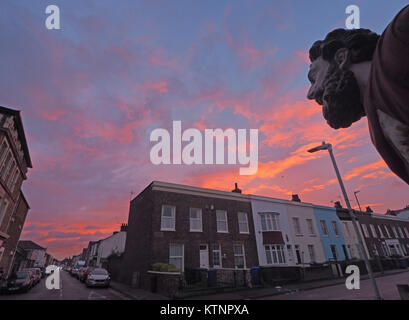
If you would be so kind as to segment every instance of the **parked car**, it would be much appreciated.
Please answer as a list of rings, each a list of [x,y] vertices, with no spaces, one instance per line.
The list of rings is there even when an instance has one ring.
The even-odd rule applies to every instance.
[[[107,270],[102,268],[94,268],[90,273],[87,278],[85,282],[87,287],[97,286],[104,287],[108,288],[110,284],[110,276]]]
[[[40,268],[30,268],[31,271],[35,274],[36,278],[36,282],[35,284],[39,283],[41,280],[42,276],[42,272]]]
[[[26,271],[29,272],[32,280],[32,286],[36,285],[39,281],[39,277],[36,271],[35,273],[34,270],[31,268],[25,268],[27,269],[22,269],[22,271]]]
[[[85,282],[87,278],[94,268],[92,267],[83,267],[85,268],[81,268],[79,274],[79,279],[81,282]]]
[[[21,291],[26,292],[34,286],[33,281],[32,273],[28,270],[18,271],[10,277],[9,278],[7,282],[7,291],[8,293]]]

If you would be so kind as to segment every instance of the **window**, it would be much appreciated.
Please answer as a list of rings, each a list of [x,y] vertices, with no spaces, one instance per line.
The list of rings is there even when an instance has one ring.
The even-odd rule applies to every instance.
[[[164,231],[175,231],[175,215],[176,207],[167,205],[163,205],[162,208],[161,226],[161,230]]]
[[[267,264],[282,264],[286,263],[284,251],[284,246],[282,245],[265,245],[265,250],[266,254]]]
[[[279,214],[275,213],[260,213],[261,223],[262,231],[280,231],[279,220]]]
[[[217,232],[222,233],[226,233],[228,232],[227,213],[226,211],[220,210],[216,210],[217,231]]]
[[[325,220],[320,220],[320,223],[322,231],[324,236],[328,236],[328,232],[326,222]]]
[[[310,257],[310,261],[312,262],[316,262],[315,252],[314,247],[313,245],[308,245],[308,249]]]
[[[388,238],[391,238],[391,235],[388,227],[385,225],[384,227],[386,231]]]
[[[213,246],[212,255],[213,253],[213,267],[216,268],[221,268],[222,266],[221,248],[220,244],[216,243]]]
[[[5,198],[2,202],[2,200],[0,197],[0,204],[1,202],[0,209],[0,226],[2,222],[2,220],[3,220],[8,207],[8,202]]]
[[[240,233],[248,234],[249,233],[249,229],[247,213],[241,212],[238,213],[239,232]]]
[[[183,258],[184,252],[184,248],[183,244],[172,244],[171,242],[170,247],[169,260],[169,264],[171,264],[175,266],[178,270],[183,271],[184,269],[184,256]]]
[[[7,144],[6,141],[3,141],[3,142],[0,149],[0,161],[2,160],[7,148]]]
[[[308,231],[310,235],[315,235],[315,231],[313,223],[313,220],[311,219],[306,219],[307,223]]]
[[[398,228],[400,238],[404,238],[404,234],[403,233],[401,227],[397,227],[397,230]]]
[[[7,155],[7,157],[4,163],[3,164],[3,165],[0,172],[0,177],[4,177],[3,176],[8,167],[9,163],[11,159],[11,155],[10,151]]]
[[[15,168],[16,164],[14,160],[13,159],[11,166],[10,166],[6,176],[5,179],[5,184],[8,185],[9,185],[9,179],[10,179],[13,172]]]
[[[349,226],[350,225],[346,222],[343,222],[345,229],[347,232],[348,236],[351,236],[351,232]]]
[[[293,219],[292,217],[294,228],[296,235],[300,235],[302,234],[299,218],[295,217]]]
[[[398,236],[395,226],[392,226],[392,230],[395,238],[398,238]]]
[[[14,189],[16,185],[19,174],[19,169],[17,168],[14,173],[13,178],[11,180],[11,184],[9,186],[10,190],[13,191],[14,191]]]
[[[381,225],[376,226],[378,227],[379,234],[381,238],[385,238],[385,236],[381,227],[379,226]]]
[[[349,255],[347,247],[344,245],[342,245],[343,252],[346,260],[350,259],[350,255]],[[350,247],[349,245],[348,248]]]
[[[333,258],[333,260],[337,261],[338,259],[336,247],[335,245],[332,245],[330,246]]]
[[[365,224],[360,225],[362,226],[362,229],[365,237],[368,238],[369,238],[369,235],[367,227]]]
[[[331,222],[334,233],[338,238],[339,235],[338,229],[336,221],[333,221]]]
[[[202,232],[202,210],[197,208],[190,208],[190,231],[197,232]]]
[[[239,269],[245,268],[245,261],[244,246],[241,244],[234,244],[233,248],[234,252],[234,258],[235,268],[241,268]]]
[[[374,238],[378,238],[377,237],[376,231],[374,225],[370,224],[369,227],[370,225],[371,232]]]

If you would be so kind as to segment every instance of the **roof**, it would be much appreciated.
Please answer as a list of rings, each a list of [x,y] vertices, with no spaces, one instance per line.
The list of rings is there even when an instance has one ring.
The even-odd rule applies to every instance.
[[[21,143],[24,154],[25,159],[29,168],[32,168],[32,164],[31,159],[29,153],[27,141],[25,135],[22,119],[19,110],[16,110],[0,106],[0,113],[8,114],[11,115],[15,116],[15,123],[16,127]]]
[[[22,240],[18,242],[18,247],[19,247],[25,250],[31,250],[35,249],[40,250],[45,250],[47,249],[42,247],[30,240]]]

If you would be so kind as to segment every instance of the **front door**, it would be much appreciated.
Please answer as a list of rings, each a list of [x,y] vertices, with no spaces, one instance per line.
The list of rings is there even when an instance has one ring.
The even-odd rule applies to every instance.
[[[204,268],[208,269],[209,267],[209,257],[208,246],[207,244],[203,244],[201,245],[200,246],[200,268]]]

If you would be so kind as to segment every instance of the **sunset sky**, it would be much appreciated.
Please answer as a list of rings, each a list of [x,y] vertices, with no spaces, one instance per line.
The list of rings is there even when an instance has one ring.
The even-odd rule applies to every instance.
[[[380,33],[407,2],[403,0],[386,1],[380,0],[331,1],[321,0],[266,1],[256,0],[215,1],[103,0],[80,1],[4,0],[0,2],[0,105],[21,110],[33,166],[23,187],[30,209],[21,239],[30,239],[45,247],[57,258],[78,254],[90,241],[107,237],[127,221],[131,190],[136,195],[153,180],[179,183],[231,191],[236,181],[243,192],[286,199],[296,192],[304,202],[333,206],[333,201],[340,201],[341,193],[327,152],[310,154],[305,151],[325,140],[333,144],[336,157],[353,205],[357,206],[352,191],[360,189],[359,198],[362,206],[370,205],[375,212],[384,213],[388,209],[400,209],[409,203],[409,187],[390,172],[371,143],[365,118],[346,130],[335,131],[326,125],[319,106],[305,98],[308,87],[308,49],[315,40],[322,39],[332,29],[345,26],[345,8],[351,4],[359,5],[361,12],[361,26]],[[239,165],[170,165],[156,166],[150,163],[149,153],[153,144],[149,140],[150,132],[156,128],[171,128],[173,120],[182,120],[182,129],[229,128],[259,129],[259,170],[255,176],[239,176]],[[48,30],[45,26],[45,7],[56,3],[61,9],[61,30]]]

